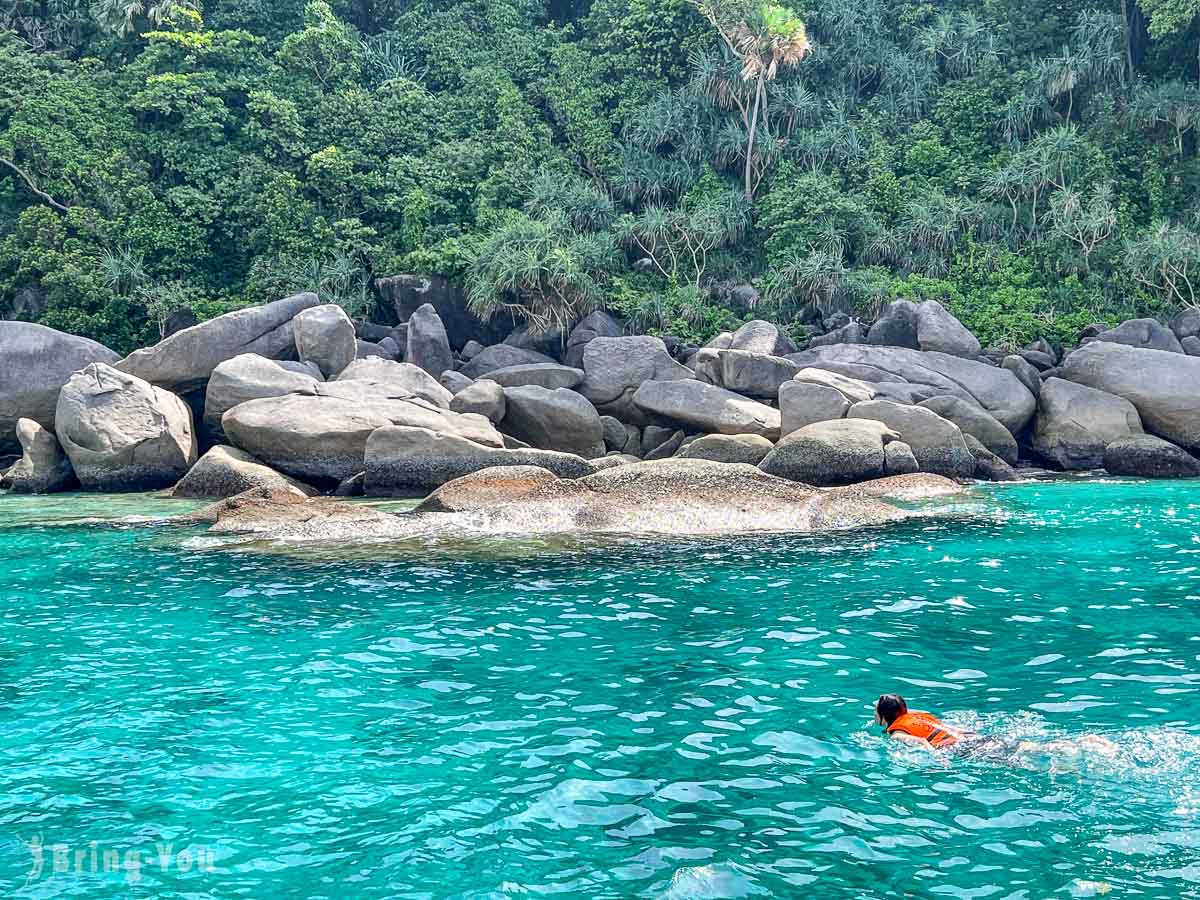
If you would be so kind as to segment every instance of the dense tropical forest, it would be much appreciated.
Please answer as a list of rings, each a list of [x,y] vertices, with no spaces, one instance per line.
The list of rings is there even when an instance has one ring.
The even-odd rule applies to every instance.
[[[463,285],[473,307],[553,327],[601,306],[620,313],[635,327],[697,341],[753,315],[788,323],[799,338],[814,309],[866,316],[893,297],[939,298],[989,343],[1014,345],[1041,335],[1070,338],[1083,325],[1196,303],[1192,279],[1200,266],[1200,85],[1200,0],[810,0],[790,6],[744,0],[140,0],[0,0],[0,313],[91,336],[121,351],[158,338],[172,313],[187,307],[201,318],[311,288],[359,316],[371,312],[373,278],[404,272],[439,273]]]

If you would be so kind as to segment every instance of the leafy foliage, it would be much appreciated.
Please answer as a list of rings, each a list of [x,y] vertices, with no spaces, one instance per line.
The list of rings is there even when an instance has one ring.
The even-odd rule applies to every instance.
[[[867,315],[896,296],[937,296],[990,342],[1015,343],[1043,334],[1067,338],[1082,323],[1197,304],[1193,290],[1199,257],[1200,2],[1196,0],[815,0],[800,7],[770,0],[596,0],[579,6],[518,0],[278,0],[53,0],[0,0],[0,312],[92,336],[122,351],[155,339],[179,305],[204,316],[308,288],[362,316],[371,312],[373,278],[406,270],[438,272],[463,282],[476,309],[553,328],[601,306],[619,311],[638,326],[698,342],[754,313],[788,321],[808,307]],[[754,311],[736,305],[727,286],[749,282],[764,298]]]

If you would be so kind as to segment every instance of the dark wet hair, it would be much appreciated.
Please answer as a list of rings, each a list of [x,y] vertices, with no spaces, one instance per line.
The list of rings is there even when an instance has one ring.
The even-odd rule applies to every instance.
[[[907,702],[899,694],[885,694],[878,698],[875,709],[876,713],[885,725],[890,725],[900,716],[908,712]]]

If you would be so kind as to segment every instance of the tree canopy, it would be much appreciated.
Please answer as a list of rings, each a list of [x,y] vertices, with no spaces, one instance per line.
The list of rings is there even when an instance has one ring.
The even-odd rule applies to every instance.
[[[477,312],[563,328],[595,308],[612,308],[640,327],[698,341],[751,316],[775,318],[801,338],[812,308],[867,316],[893,297],[939,298],[991,343],[1070,335],[1084,324],[1191,305],[1200,237],[1200,0],[812,0],[801,6],[767,0],[409,0],[55,0],[0,0],[0,313],[95,337],[121,351],[158,338],[172,313],[186,306],[200,318],[308,288],[362,316],[371,313],[373,279],[401,272],[436,272],[460,283]]]

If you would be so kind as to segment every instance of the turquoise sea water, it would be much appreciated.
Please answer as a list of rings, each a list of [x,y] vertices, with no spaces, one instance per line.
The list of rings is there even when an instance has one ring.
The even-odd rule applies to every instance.
[[[186,529],[88,520],[175,508],[147,498],[0,499],[0,895],[22,897],[742,897],[1200,897],[1200,494],[1197,483],[1071,482],[996,488],[967,516],[840,535],[525,547],[494,557],[433,548],[343,560],[201,550]],[[1032,752],[1010,762],[932,754],[887,743],[870,724],[873,697],[890,689],[971,728],[1040,740],[1102,733],[1121,744],[1117,757]]]

